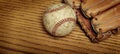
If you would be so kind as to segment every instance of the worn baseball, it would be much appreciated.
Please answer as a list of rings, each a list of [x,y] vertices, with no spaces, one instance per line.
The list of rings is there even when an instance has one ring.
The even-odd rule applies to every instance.
[[[76,21],[76,16],[74,10],[69,6],[65,4],[61,3],[57,4],[55,4],[49,7],[44,15],[43,20],[43,22],[44,26],[49,33],[55,36],[64,36],[70,33],[73,29],[75,25]]]

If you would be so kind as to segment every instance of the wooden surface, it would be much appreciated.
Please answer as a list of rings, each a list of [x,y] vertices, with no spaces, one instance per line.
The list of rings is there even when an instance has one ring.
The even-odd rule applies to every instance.
[[[120,54],[120,35],[115,35],[104,41],[99,43],[91,43],[89,40],[82,31],[76,23],[76,25],[74,29],[70,34],[65,37],[59,38],[55,38],[48,34],[45,30],[43,25],[42,24],[42,17],[47,7],[51,5],[56,3],[60,3],[62,1],[60,0],[0,0],[0,53],[9,54],[28,54],[32,53],[43,54],[106,54]]]

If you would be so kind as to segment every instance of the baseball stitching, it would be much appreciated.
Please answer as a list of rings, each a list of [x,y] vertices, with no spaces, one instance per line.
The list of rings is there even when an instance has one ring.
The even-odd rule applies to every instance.
[[[68,6],[66,5],[62,5],[64,6],[61,6],[58,8],[53,9],[47,12],[48,13],[54,12],[62,9]]]
[[[59,27],[60,26],[66,22],[71,21],[76,22],[76,19],[72,18],[67,18],[63,19],[57,22],[53,28],[52,30],[52,34],[55,35],[56,33],[56,31]]]

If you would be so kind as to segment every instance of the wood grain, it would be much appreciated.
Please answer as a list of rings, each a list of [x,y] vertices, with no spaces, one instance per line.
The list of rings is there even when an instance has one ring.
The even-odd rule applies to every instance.
[[[93,43],[91,43],[79,26],[77,23],[74,29],[70,34],[65,37],[57,38],[59,37],[53,37],[47,33],[45,29],[44,28],[42,21],[42,17],[45,12],[45,11],[47,8],[49,6],[56,3],[60,3],[62,1],[60,0],[48,0],[50,1],[42,0],[0,0],[0,53],[5,54],[28,54],[32,53],[41,54],[105,54],[103,53],[110,54],[119,54],[120,48],[120,35],[115,35],[108,39],[104,41],[97,44]]]

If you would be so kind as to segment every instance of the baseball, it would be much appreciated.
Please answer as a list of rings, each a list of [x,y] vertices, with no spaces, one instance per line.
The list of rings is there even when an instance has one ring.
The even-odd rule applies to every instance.
[[[75,25],[76,21],[76,16],[74,10],[69,6],[65,4],[59,3],[60,4],[55,4],[49,7],[45,13],[43,17],[43,22],[44,26],[49,33],[54,36],[64,36],[70,33],[73,29]]]

